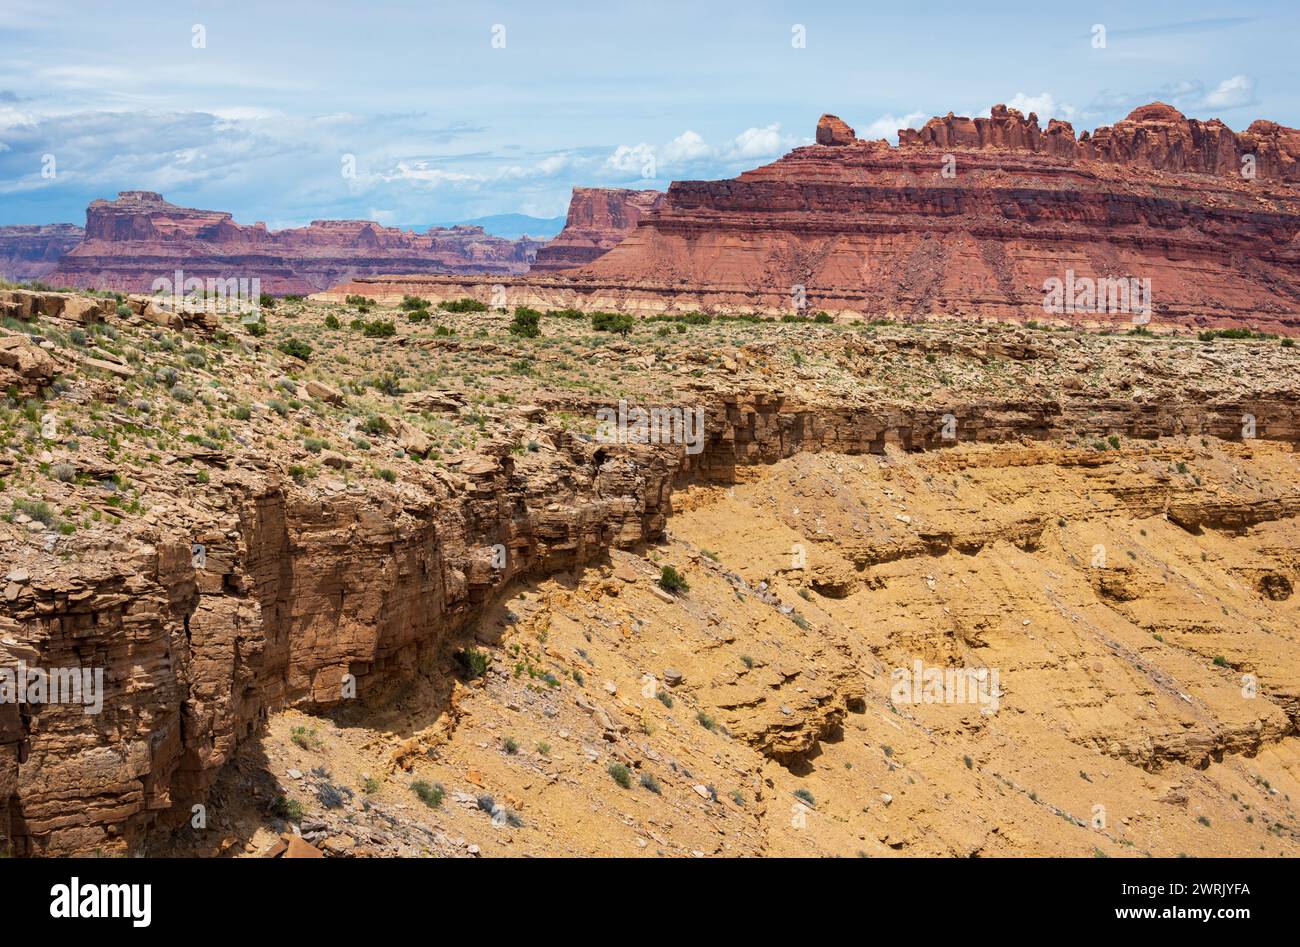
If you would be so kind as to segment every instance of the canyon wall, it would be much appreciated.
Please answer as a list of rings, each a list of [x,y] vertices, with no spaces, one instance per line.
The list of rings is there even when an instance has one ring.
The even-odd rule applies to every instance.
[[[0,279],[17,282],[41,280],[55,268],[59,260],[79,243],[83,237],[83,228],[70,224],[52,224],[48,225],[26,225],[0,226]]]
[[[1242,413],[1256,416],[1258,436],[1300,444],[1300,411],[1290,379],[1279,387],[1237,391],[1203,404],[1071,396],[1058,401],[1012,400],[921,408],[882,405],[875,412],[752,391],[706,394],[708,445],[694,458],[672,445],[612,447],[549,424],[555,453],[514,455],[503,443],[377,492],[339,482],[299,487],[258,463],[214,468],[200,503],[187,510],[188,535],[175,535],[145,520],[105,547],[83,549],[79,561],[28,550],[8,566],[0,607],[0,663],[45,667],[106,667],[104,710],[89,717],[77,705],[0,705],[0,832],[19,856],[128,851],[150,830],[184,822],[240,743],[256,733],[269,713],[288,705],[324,709],[348,700],[347,674],[356,678],[356,694],[367,699],[394,687],[479,616],[493,593],[515,576],[566,570],[663,535],[674,488],[695,481],[730,482],[737,467],[823,450],[851,454],[942,447],[946,413],[954,416],[958,442],[1005,442],[1085,431],[1139,438],[1195,432],[1240,441]],[[1176,512],[1191,530],[1296,515],[1294,497],[1270,501],[1254,511],[1208,499]],[[546,412],[590,412],[592,405],[565,395],[540,406]],[[509,550],[504,570],[492,567],[492,547],[499,542]],[[191,542],[205,545],[203,562],[192,558]]]
[[[611,188],[578,188],[573,190],[565,225],[561,233],[538,250],[530,272],[540,272],[569,269],[590,263],[608,251],[634,229],[642,216],[657,207],[664,195],[660,191]]]
[[[137,292],[150,292],[154,279],[172,279],[178,269],[188,278],[259,278],[263,292],[308,294],[360,275],[398,272],[431,273],[515,274],[525,272],[542,242],[525,237],[514,241],[488,235],[480,227],[431,228],[423,234],[382,226],[371,221],[318,220],[305,227],[270,232],[262,222],[247,226],[234,222],[230,213],[183,208],[170,203],[154,192],[124,191],[113,201],[96,200],[88,208],[84,239],[62,258],[44,280],[55,285]]]
[[[825,115],[818,129],[817,142],[728,181],[679,181],[621,242],[586,266],[565,273],[504,280],[513,303],[657,313],[698,309],[778,315],[797,309],[871,317],[940,315],[1061,322],[1084,326],[1248,327],[1291,334],[1300,333],[1300,132],[1261,120],[1239,135],[1220,122],[1187,120],[1169,106],[1157,103],[1137,109],[1125,120],[1077,138],[1069,124],[1053,120],[1044,131],[1035,116],[997,105],[989,118],[942,117],[900,134],[900,146],[858,139],[843,120]],[[361,281],[334,291],[389,295],[412,291],[436,298],[468,294],[486,298],[487,286],[471,280],[396,278]],[[1048,311],[1046,290],[1054,280],[1067,287],[1060,305]]]

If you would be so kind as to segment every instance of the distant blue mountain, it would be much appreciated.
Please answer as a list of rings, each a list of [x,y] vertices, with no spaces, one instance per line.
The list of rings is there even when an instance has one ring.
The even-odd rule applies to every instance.
[[[524,235],[540,239],[549,239],[557,235],[564,226],[566,217],[540,218],[522,214],[511,213],[494,215],[430,225],[447,227],[459,224],[483,227],[487,233],[509,239],[516,239]],[[422,226],[414,229],[421,230],[426,229]]]

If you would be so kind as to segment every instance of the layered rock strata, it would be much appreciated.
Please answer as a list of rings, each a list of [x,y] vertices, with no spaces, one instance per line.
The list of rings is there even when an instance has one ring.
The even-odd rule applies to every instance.
[[[692,481],[731,482],[738,467],[816,451],[856,454],[1045,438],[1081,431],[1114,432],[1137,438],[1197,433],[1241,441],[1243,412],[1252,415],[1258,437],[1300,443],[1300,412],[1293,391],[1282,386],[1199,406],[1068,396],[1058,401],[1005,401],[920,408],[885,406],[870,412],[757,391],[705,395],[708,439],[702,454],[688,456],[680,446],[603,445],[556,424],[548,430],[555,454],[517,456],[500,444],[382,491],[297,486],[251,456],[239,467],[214,454],[211,486],[193,511],[190,535],[177,535],[142,522],[87,564],[31,552],[8,564],[0,610],[0,646],[7,664],[22,659],[31,667],[103,667],[106,681],[102,714],[88,717],[79,706],[0,705],[0,831],[17,854],[62,854],[128,850],[150,830],[186,819],[238,745],[256,732],[268,714],[283,707],[326,708],[395,686],[483,613],[494,592],[514,577],[565,571],[663,535],[674,489]],[[1241,522],[1241,509],[1221,515],[1204,506],[1178,514],[1193,527]],[[541,407],[542,411],[582,410],[571,397]],[[1294,505],[1274,504],[1260,516],[1293,516]],[[497,544],[508,550],[504,569],[492,566]]]
[[[422,235],[361,220],[318,220],[305,227],[271,231],[262,223],[247,226],[236,223],[229,213],[178,207],[149,191],[124,191],[113,201],[98,200],[89,205],[84,239],[61,259],[44,280],[55,285],[146,293],[160,277],[171,280],[179,269],[187,279],[259,279],[263,293],[312,293],[358,275],[399,272],[434,273],[518,274],[526,271],[541,242],[527,238],[512,241],[486,234],[481,227],[431,228]]]
[[[1188,120],[1167,105],[1153,102],[1113,125],[1077,137],[1069,124],[1053,120],[1042,130],[1036,116],[997,105],[989,118],[942,117],[901,133],[899,146],[857,139],[843,121],[827,115],[818,126],[818,144],[796,149],[778,160],[728,181],[679,181],[611,251],[572,273],[502,280],[511,304],[656,313],[697,309],[772,314],[823,310],[846,317],[958,315],[973,318],[1036,320],[1088,326],[1243,327],[1293,334],[1300,329],[1300,131],[1260,120],[1238,134],[1219,121]],[[329,298],[351,292],[390,297],[409,292],[440,299],[470,294],[486,300],[493,287],[480,280],[391,277],[336,286]]]
[[[0,226],[0,279],[18,282],[40,280],[55,269],[60,259],[74,248],[84,236],[83,228],[70,224]]]
[[[635,228],[642,216],[657,207],[664,195],[659,191],[610,188],[574,188],[565,225],[560,234],[539,249],[529,272],[540,272],[571,269],[590,263],[610,250]]]

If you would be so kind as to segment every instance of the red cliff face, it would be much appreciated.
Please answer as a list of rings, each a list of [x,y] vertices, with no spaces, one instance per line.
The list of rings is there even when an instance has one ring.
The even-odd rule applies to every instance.
[[[998,149],[1044,153],[1077,160],[1106,162],[1178,173],[1191,172],[1241,177],[1246,155],[1254,159],[1256,178],[1300,182],[1300,131],[1261,120],[1239,135],[1216,119],[1205,122],[1186,118],[1170,105],[1157,102],[1137,108],[1124,120],[1081,135],[1077,142],[1070,123],[1051,120],[1046,131],[1040,129],[1037,115],[1031,112],[1027,119],[1017,110],[998,104],[987,119],[948,116],[932,118],[921,130],[903,129],[898,133],[901,148],[953,148]]]
[[[809,309],[877,316],[949,315],[1050,320],[1044,302],[1050,281],[1136,280],[1150,298],[1149,321],[1137,305],[1080,294],[1054,315],[1073,322],[1194,326],[1244,325],[1292,333],[1300,331],[1300,191],[1297,174],[1300,132],[1265,121],[1237,134],[1220,122],[1188,120],[1169,106],[1156,103],[1136,110],[1125,120],[1077,138],[1069,123],[1053,121],[1043,130],[1036,117],[997,105],[989,118],[942,117],[900,134],[900,146],[856,140],[846,124],[828,115],[818,126],[820,144],[798,148],[777,161],[728,181],[679,181],[618,245],[585,267],[554,277],[531,277],[513,284],[565,305],[618,306],[641,311],[699,308],[789,312],[801,286]]]
[[[423,234],[382,226],[370,221],[313,221],[309,226],[272,232],[261,222],[248,227],[234,222],[230,213],[177,207],[152,191],[125,191],[114,201],[97,200],[88,207],[84,240],[63,258],[45,280],[63,285],[146,292],[159,277],[171,279],[178,268],[189,278],[259,278],[263,291],[273,293],[312,293],[354,276],[391,272],[434,273],[517,274],[526,271],[541,241],[526,239],[512,241],[485,234],[481,227],[433,228]]]
[[[563,270],[584,265],[598,258],[616,245],[635,228],[643,215],[656,207],[664,196],[660,191],[605,188],[574,188],[565,227],[555,238],[539,249],[531,271]]]
[[[20,225],[0,227],[0,279],[21,282],[44,279],[56,266],[59,260],[79,243],[83,236],[83,228],[70,224]]]

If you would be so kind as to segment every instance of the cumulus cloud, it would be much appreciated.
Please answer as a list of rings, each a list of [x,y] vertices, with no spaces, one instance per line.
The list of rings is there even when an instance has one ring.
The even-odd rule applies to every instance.
[[[900,128],[920,128],[930,116],[920,111],[914,111],[900,117],[888,113],[876,119],[862,131],[857,133],[859,137],[869,140],[885,139],[893,144],[897,144],[897,133]]]
[[[674,165],[685,164],[714,156],[714,149],[709,146],[700,135],[693,131],[688,130],[669,142],[663,150],[663,159],[667,164]]]
[[[638,175],[654,177],[653,169],[657,163],[656,150],[654,146],[644,142],[633,146],[621,145],[605,160],[606,169],[615,173],[635,176]],[[651,173],[646,175],[648,169]]]
[[[1218,86],[1204,97],[1203,104],[1205,108],[1233,108],[1251,104],[1255,101],[1255,83],[1253,79],[1245,75],[1237,75],[1221,81]]]
[[[1036,113],[1044,128],[1050,118],[1056,118],[1072,122],[1079,112],[1069,103],[1058,103],[1050,93],[1044,92],[1032,96],[1023,92],[1018,93],[1005,103],[1010,108],[1017,109],[1027,117],[1031,112]]]
[[[737,135],[731,144],[730,153],[736,157],[750,157],[754,158],[772,156],[784,150],[779,122],[760,128],[749,128]]]

